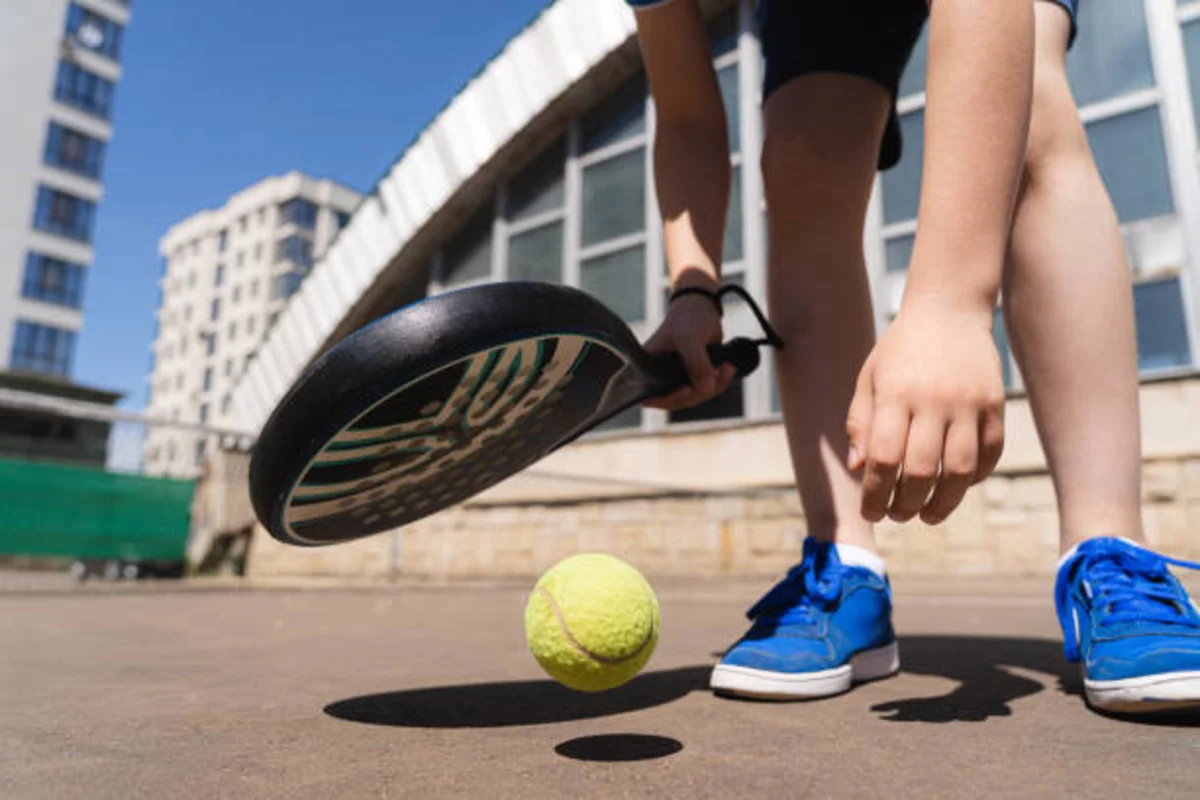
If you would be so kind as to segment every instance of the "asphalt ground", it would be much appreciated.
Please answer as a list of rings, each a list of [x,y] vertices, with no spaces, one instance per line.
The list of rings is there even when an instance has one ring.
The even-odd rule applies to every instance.
[[[1085,708],[1077,671],[1063,661],[1048,581],[898,581],[896,593],[903,673],[829,700],[786,704],[742,702],[714,697],[706,688],[710,666],[743,629],[742,612],[766,586],[762,582],[676,581],[657,584],[663,615],[662,638],[647,671],[625,687],[598,695],[577,694],[546,679],[525,648],[522,625],[525,585],[268,586],[226,583],[181,583],[75,586],[56,576],[0,576],[0,798],[471,797],[491,798],[666,797],[1200,797],[1200,719],[1177,716],[1133,721],[1103,716]]]

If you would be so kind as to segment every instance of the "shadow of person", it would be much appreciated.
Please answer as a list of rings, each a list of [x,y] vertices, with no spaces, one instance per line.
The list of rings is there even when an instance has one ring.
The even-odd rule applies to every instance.
[[[956,721],[979,721],[1012,715],[1012,701],[1035,694],[1047,688],[1044,683],[1012,672],[1006,667],[1016,667],[1043,674],[1057,681],[1059,690],[1069,694],[1080,694],[1081,685],[1076,668],[1065,661],[1059,642],[1036,639],[962,636],[909,636],[900,638],[901,665],[904,673],[944,677],[957,683],[947,695],[909,698],[880,703],[871,708],[887,721],[941,723]]]
[[[620,762],[649,760],[667,757],[683,750],[683,744],[676,739],[662,736],[635,734],[606,734],[581,737],[562,742],[554,748],[556,753],[564,757],[576,760],[603,762]]]
[[[485,728],[544,724],[609,716],[661,705],[678,699],[694,691],[707,689],[711,667],[706,665],[651,672],[641,675],[618,689],[593,694],[576,692],[551,681],[530,681],[472,684],[426,688],[354,697],[332,703],[323,708],[326,714],[346,721],[388,726],[430,728]]]

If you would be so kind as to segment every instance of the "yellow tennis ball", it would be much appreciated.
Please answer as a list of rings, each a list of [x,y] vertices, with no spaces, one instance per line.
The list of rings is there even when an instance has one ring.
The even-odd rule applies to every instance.
[[[530,596],[524,612],[528,646],[541,667],[558,682],[579,691],[596,692],[614,688],[632,679],[649,661],[658,639],[660,624],[658,601],[652,588],[638,570],[614,557],[603,554],[581,554],[563,560],[542,575]]]

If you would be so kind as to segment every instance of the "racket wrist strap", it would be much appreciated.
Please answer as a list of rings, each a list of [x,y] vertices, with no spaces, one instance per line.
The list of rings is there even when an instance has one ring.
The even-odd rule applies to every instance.
[[[669,302],[673,303],[676,300],[684,296],[695,295],[706,297],[712,302],[719,316],[723,316],[724,310],[720,292],[696,286],[675,289],[670,296]]]
[[[742,286],[735,284],[728,284],[715,291],[696,286],[677,289],[670,296],[670,302],[687,295],[700,295],[709,298],[715,305],[719,316],[723,316],[723,300],[725,295],[734,294],[743,299],[749,306],[765,334],[762,338],[753,340],[755,344],[766,344],[776,349],[783,349],[784,343],[782,339],[770,324],[759,306],[750,294]]]

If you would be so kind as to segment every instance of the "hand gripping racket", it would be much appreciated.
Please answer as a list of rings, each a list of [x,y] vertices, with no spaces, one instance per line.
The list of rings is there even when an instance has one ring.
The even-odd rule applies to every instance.
[[[251,459],[250,488],[256,515],[275,538],[292,545],[315,546],[345,542],[407,524],[469,498],[520,471],[628,407],[683,386],[690,380],[678,356],[653,356],[643,349],[627,325],[604,305],[582,291],[551,284],[514,282],[479,286],[438,295],[383,318],[349,336],[318,359],[291,388],[262,429]],[[735,339],[708,349],[714,363],[732,363],[743,376],[759,366],[758,344],[775,339]]]

